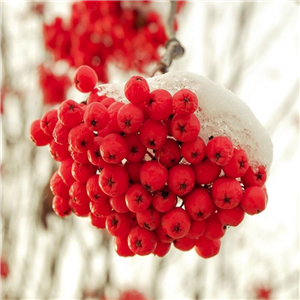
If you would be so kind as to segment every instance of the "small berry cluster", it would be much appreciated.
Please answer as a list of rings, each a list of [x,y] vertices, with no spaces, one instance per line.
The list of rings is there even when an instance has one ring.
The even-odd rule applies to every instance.
[[[208,258],[218,254],[221,244],[220,240],[225,234],[227,226],[237,226],[242,222],[245,213],[253,215],[265,210],[267,200],[267,196],[264,184],[266,180],[266,170],[264,166],[253,167],[249,165],[246,152],[239,147],[234,147],[230,139],[225,136],[211,137],[206,144],[200,136],[200,123],[194,112],[198,109],[197,95],[189,89],[182,89],[171,95],[167,90],[161,89],[151,90],[147,82],[142,76],[134,76],[125,84],[124,93],[129,102],[126,104],[104,95],[98,95],[96,85],[97,77],[93,70],[83,65],[75,74],[74,81],[78,90],[90,93],[86,102],[79,104],[72,100],[66,100],[56,109],[50,110],[39,120],[34,121],[31,127],[31,137],[37,146],[49,144],[52,157],[60,163],[59,169],[53,174],[50,184],[54,196],[53,208],[57,215],[63,217],[72,213],[82,217],[89,216],[92,224],[98,228],[105,228],[115,239],[115,250],[121,256],[147,255],[152,253],[162,258],[169,250],[172,243],[178,250],[187,251],[194,248],[201,257]]]

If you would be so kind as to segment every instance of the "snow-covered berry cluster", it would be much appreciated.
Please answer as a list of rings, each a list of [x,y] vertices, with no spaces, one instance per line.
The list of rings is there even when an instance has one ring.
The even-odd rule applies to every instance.
[[[53,174],[50,184],[54,196],[53,208],[57,215],[63,217],[72,213],[81,217],[90,217],[92,225],[107,230],[115,239],[115,250],[121,256],[147,255],[154,254],[161,257],[167,254],[172,244],[179,250],[186,251],[194,248],[201,257],[208,258],[216,255],[219,251],[227,226],[238,226],[242,221],[245,214],[254,215],[264,210],[267,203],[267,193],[264,185],[267,177],[266,169],[264,165],[254,166],[250,165],[246,151],[239,146],[234,146],[229,136],[211,136],[206,143],[200,136],[201,124],[195,113],[199,108],[197,95],[191,89],[181,88],[172,94],[166,89],[151,89],[146,79],[140,76],[132,76],[124,86],[124,94],[128,101],[125,103],[103,94],[99,95],[99,90],[94,88],[97,82],[97,76],[91,68],[83,66],[76,71],[74,82],[79,91],[90,93],[85,103],[78,103],[72,100],[66,100],[56,109],[50,110],[39,120],[34,121],[31,127],[31,138],[37,146],[49,145],[52,158],[60,163],[58,170]]]

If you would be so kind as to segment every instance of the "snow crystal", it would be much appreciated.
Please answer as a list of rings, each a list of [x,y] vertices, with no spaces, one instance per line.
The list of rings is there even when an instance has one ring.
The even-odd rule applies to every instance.
[[[169,73],[151,78],[147,78],[151,91],[155,89],[167,89],[172,95],[179,90],[184,88],[189,89],[197,94],[199,102],[199,107],[195,113],[201,123],[201,128],[199,136],[207,143],[210,136],[226,136],[230,138],[235,147],[239,147],[245,150],[248,156],[250,165],[254,168],[259,165],[264,165],[269,171],[273,157],[273,145],[270,137],[253,113],[247,104],[238,98],[234,93],[204,77],[194,73],[186,72],[169,72]],[[115,98],[116,101],[128,102],[124,95],[124,88],[125,82],[121,84],[108,84],[99,86],[99,94]]]

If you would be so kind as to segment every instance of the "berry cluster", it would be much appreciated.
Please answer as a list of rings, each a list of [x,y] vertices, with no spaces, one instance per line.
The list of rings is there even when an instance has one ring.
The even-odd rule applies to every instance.
[[[50,184],[54,196],[53,208],[57,215],[63,217],[72,213],[81,217],[90,216],[91,224],[98,228],[105,228],[115,239],[115,250],[121,256],[147,255],[152,253],[161,257],[167,254],[172,244],[179,250],[186,251],[194,248],[201,257],[208,258],[218,254],[221,244],[220,239],[224,236],[227,226],[237,226],[242,222],[245,213],[253,215],[265,210],[267,200],[267,196],[264,184],[266,180],[266,170],[264,166],[249,166],[247,153],[239,147],[235,147],[227,136],[211,136],[207,143],[199,136],[201,124],[195,114],[198,107],[197,95],[191,90],[181,89],[172,95],[165,89],[156,89],[151,91],[147,81],[142,76],[134,76],[125,84],[124,93],[129,102],[126,104],[104,95],[99,95],[94,88],[97,81],[95,73],[88,66],[83,66],[77,70],[74,79],[75,85],[80,91],[91,92],[85,103],[78,103],[72,100],[67,100],[60,104],[59,108],[50,110],[39,120],[34,121],[31,127],[31,137],[37,146],[49,145],[52,158],[61,163],[58,169],[53,175]]]
[[[46,49],[53,55],[55,61],[63,60],[69,63],[69,65],[77,68],[82,65],[88,65],[95,70],[101,82],[108,82],[107,67],[109,63],[113,63],[126,70],[130,70],[134,69],[140,73],[145,72],[146,68],[151,63],[159,61],[159,55],[158,51],[160,46],[164,46],[167,40],[164,25],[158,13],[149,9],[149,1],[77,1],[72,4],[71,15],[69,19],[63,19],[58,17],[50,24],[44,24],[43,32]]]

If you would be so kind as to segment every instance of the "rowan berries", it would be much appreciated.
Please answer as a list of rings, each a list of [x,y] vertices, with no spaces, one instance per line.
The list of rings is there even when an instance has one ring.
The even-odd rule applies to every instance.
[[[98,77],[95,71],[90,67],[86,65],[81,65],[75,72],[73,81],[74,81],[75,86],[80,92],[84,93],[91,92],[94,88],[95,87],[98,80]]]

